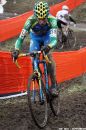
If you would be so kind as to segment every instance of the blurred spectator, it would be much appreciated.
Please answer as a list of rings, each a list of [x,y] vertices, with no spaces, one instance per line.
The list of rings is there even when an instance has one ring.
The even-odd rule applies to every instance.
[[[62,2],[62,0],[57,0],[57,2]]]
[[[7,1],[5,0],[0,0],[0,14],[3,14],[4,10],[3,5],[5,5]]]
[[[0,3],[0,14],[3,14],[4,10],[2,5]]]
[[[6,4],[8,2],[5,0],[0,0],[0,5],[2,5],[2,6]]]
[[[16,4],[16,0],[13,0],[13,4]]]

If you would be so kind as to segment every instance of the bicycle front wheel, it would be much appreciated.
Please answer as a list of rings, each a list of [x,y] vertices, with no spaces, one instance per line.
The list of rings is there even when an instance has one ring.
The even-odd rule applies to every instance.
[[[67,47],[74,48],[76,44],[76,36],[74,31],[70,29],[68,30],[67,41]]]
[[[47,111],[48,112],[47,100],[45,90],[44,92],[43,86],[44,88],[43,82],[40,76],[40,79],[39,79],[36,74],[33,73],[30,78],[28,82],[28,91],[27,89],[28,101],[29,107],[31,114],[33,120],[38,127],[41,128],[45,127],[47,122],[48,115]]]

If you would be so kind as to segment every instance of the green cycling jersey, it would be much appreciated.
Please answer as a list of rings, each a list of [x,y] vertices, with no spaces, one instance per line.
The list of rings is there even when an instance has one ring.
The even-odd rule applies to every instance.
[[[57,21],[55,17],[50,14],[49,13],[46,24],[43,26],[40,25],[37,18],[33,15],[29,17],[26,21],[22,30],[16,42],[15,47],[16,50],[20,50],[24,39],[26,35],[26,34],[31,32],[36,34],[37,35],[41,36],[46,35],[47,32],[49,32],[50,39],[50,43],[49,44],[52,49],[55,45],[56,47],[57,41]]]

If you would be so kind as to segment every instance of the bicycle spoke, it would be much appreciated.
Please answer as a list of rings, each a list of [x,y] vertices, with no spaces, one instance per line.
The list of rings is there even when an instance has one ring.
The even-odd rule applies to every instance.
[[[47,103],[46,94],[45,96],[44,90],[42,90],[43,92],[43,96],[42,94],[43,98],[42,99],[44,100],[41,100],[40,95],[39,87],[40,88],[37,78],[36,80],[36,77],[33,81],[32,78],[33,80],[33,75],[30,79],[28,84],[29,84],[28,96],[28,100],[29,106],[31,113],[33,119],[35,123],[38,127],[42,128],[46,125],[47,121]],[[36,89],[34,92],[33,87],[32,85],[35,85],[35,89]],[[35,83],[32,83],[33,82]]]
[[[76,43],[76,37],[74,32],[72,31],[74,30],[69,30],[67,38],[67,40],[69,47],[73,47],[71,48],[75,47]]]

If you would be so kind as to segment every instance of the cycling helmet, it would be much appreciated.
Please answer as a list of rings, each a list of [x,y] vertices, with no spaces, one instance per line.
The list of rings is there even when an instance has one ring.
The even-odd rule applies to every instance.
[[[41,1],[42,2],[37,2],[34,7],[34,13],[37,18],[44,18],[48,17],[49,13],[49,7],[47,2],[43,2]]]
[[[63,5],[62,8],[64,10],[69,10],[69,7],[65,5]]]

